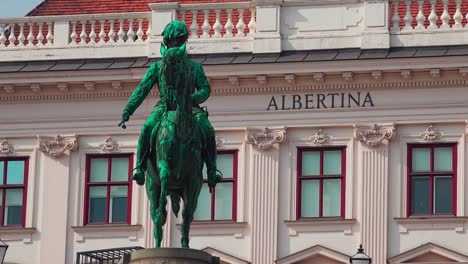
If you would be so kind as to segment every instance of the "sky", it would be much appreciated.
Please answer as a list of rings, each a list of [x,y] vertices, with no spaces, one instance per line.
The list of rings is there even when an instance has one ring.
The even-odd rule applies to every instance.
[[[36,6],[44,0],[0,0],[0,18],[22,17],[26,14]]]

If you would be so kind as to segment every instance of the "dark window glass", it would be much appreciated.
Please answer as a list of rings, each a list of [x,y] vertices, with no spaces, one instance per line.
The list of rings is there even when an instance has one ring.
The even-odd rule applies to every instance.
[[[426,214],[430,213],[430,177],[414,177],[412,180],[412,206],[413,210],[412,213],[417,214]]]

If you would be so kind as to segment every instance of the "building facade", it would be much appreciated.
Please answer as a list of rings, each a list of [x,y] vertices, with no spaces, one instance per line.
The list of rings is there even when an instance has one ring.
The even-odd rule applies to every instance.
[[[153,230],[145,189],[130,181],[139,131],[158,99],[156,86],[123,130],[117,126],[126,101],[150,65],[158,59],[162,28],[173,19],[185,21],[191,32],[187,47],[191,59],[201,62],[212,86],[212,94],[206,105],[216,132],[219,166],[225,177],[212,194],[204,187],[191,233],[191,246],[219,256],[224,263],[280,264],[295,263],[347,263],[361,243],[375,264],[424,263],[468,263],[468,224],[467,169],[468,70],[466,29],[468,6],[464,0],[422,1],[379,1],[341,0],[320,2],[295,0],[217,1],[124,1],[112,0],[63,2],[47,0],[23,18],[0,19],[0,181],[0,238],[10,245],[5,260],[9,263],[76,263],[77,253],[93,250],[126,247],[154,247]],[[170,215],[165,228],[164,247],[180,246],[179,218]]]

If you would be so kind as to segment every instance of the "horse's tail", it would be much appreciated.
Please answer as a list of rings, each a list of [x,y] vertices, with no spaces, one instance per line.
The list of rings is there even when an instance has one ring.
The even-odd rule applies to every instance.
[[[177,217],[180,209],[180,200],[181,198],[179,193],[177,192],[172,192],[170,195],[172,210],[175,216]]]

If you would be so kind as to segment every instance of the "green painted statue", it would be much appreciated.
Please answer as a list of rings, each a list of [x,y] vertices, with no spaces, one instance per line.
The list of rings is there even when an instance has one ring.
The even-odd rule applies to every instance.
[[[122,113],[122,122],[118,125],[125,129],[125,124],[150,91],[153,85],[157,84],[160,92],[160,99],[153,111],[143,126],[140,136],[137,151],[137,160],[132,179],[140,185],[146,184],[146,189],[151,205],[150,212],[155,226],[154,235],[156,242],[156,247],[160,247],[167,215],[166,205],[168,196],[170,197],[173,211],[177,217],[180,207],[180,200],[183,200],[184,207],[182,211],[183,222],[181,226],[182,237],[181,241],[182,247],[189,247],[189,230],[197,205],[198,199],[203,183],[202,169],[205,162],[207,169],[208,186],[212,189],[222,178],[216,167],[216,147],[214,130],[208,119],[208,113],[202,109],[199,105],[207,100],[211,92],[211,88],[200,63],[194,62],[188,59],[186,51],[186,42],[188,38],[188,30],[185,24],[179,21],[173,21],[166,26],[163,33],[164,42],[161,46],[162,59],[151,66],[144,77],[131,96]]]

